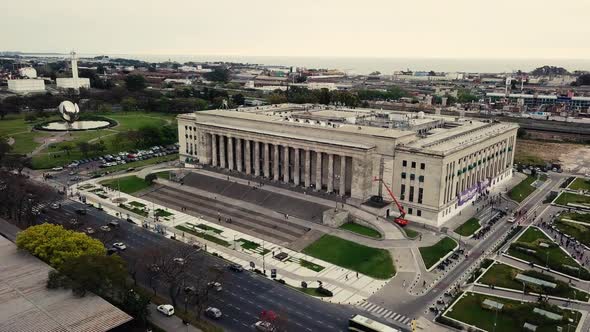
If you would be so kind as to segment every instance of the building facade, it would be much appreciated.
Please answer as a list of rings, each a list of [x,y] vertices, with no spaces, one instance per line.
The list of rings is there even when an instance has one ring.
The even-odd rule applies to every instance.
[[[381,179],[400,199],[406,210],[408,219],[439,226],[459,211],[472,199],[511,176],[517,124],[488,122],[417,113],[368,109],[354,109],[284,104],[228,110],[202,111],[178,116],[181,162],[198,163],[277,181],[346,197],[349,202],[361,204],[371,197],[385,192],[377,179]],[[384,214],[395,213],[385,209]]]

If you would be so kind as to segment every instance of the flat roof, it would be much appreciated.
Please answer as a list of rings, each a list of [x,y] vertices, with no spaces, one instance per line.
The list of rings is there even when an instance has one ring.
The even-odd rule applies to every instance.
[[[56,290],[47,289],[46,284],[49,272],[52,268],[40,260],[24,251],[17,249],[16,245],[0,235],[0,331],[22,332],[27,331],[108,331],[129,321],[133,318],[95,294],[89,293],[80,298],[74,296],[71,290],[62,289]]]

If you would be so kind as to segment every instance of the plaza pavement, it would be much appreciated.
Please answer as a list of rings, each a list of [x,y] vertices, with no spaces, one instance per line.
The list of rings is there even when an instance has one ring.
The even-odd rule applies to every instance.
[[[262,240],[247,234],[241,233],[222,225],[211,223],[203,219],[170,209],[164,206],[127,194],[113,191],[98,184],[102,179],[92,179],[70,187],[70,191],[74,193],[74,199],[78,199],[77,193],[83,194],[88,202],[101,205],[104,211],[114,216],[130,216],[132,220],[139,221],[148,220],[147,226],[151,229],[155,229],[155,223],[151,217],[147,218],[122,208],[111,202],[110,199],[117,197],[123,198],[127,203],[133,201],[141,203],[153,210],[160,209],[173,213],[175,217],[158,223],[166,226],[166,236],[176,235],[176,239],[187,242],[193,242],[202,243],[208,252],[216,253],[228,260],[248,268],[252,261],[258,269],[264,266],[268,276],[272,268],[277,269],[277,277],[284,280],[291,286],[300,287],[301,281],[306,281],[309,287],[318,287],[318,280],[322,281],[325,287],[334,293],[334,297],[322,299],[332,303],[351,304],[359,303],[385,285],[389,280],[378,280],[362,274],[355,272],[303,254],[272,243],[266,243]],[[217,237],[232,244],[228,247],[216,244],[174,229],[175,226],[187,224],[203,224],[221,230]],[[260,252],[262,248],[255,250],[240,249],[239,244],[234,245],[234,239],[243,239],[257,243],[272,251],[262,256]],[[316,272],[300,265],[301,258],[324,267],[322,271]],[[273,253],[286,252],[293,260],[281,262],[271,257]],[[104,199],[88,191],[99,187],[103,188],[109,197]],[[95,187],[84,190],[75,188],[91,184]]]

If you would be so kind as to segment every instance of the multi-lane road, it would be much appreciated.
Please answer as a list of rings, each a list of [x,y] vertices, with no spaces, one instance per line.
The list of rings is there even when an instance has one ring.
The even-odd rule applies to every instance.
[[[211,305],[220,309],[225,317],[216,322],[228,331],[243,331],[254,324],[263,310],[272,310],[278,313],[286,314],[288,331],[346,331],[348,318],[356,312],[353,307],[328,303],[311,297],[250,272],[232,272],[228,270],[223,280],[223,290],[216,294],[215,298],[211,301]],[[186,246],[186,244],[169,239],[133,224],[121,221],[121,227],[114,231],[112,242],[124,242],[128,248],[120,254],[127,261],[141,260],[150,249],[164,247],[174,250],[178,246]],[[76,209],[83,208],[82,204],[70,201],[64,201],[61,208],[57,210],[49,210],[40,218],[52,222],[61,222],[76,218],[82,222],[84,227],[92,227],[97,230],[101,225],[105,225],[115,218],[95,209],[88,210],[88,214],[84,216],[76,215]],[[195,252],[193,262],[210,266],[228,265],[225,261],[202,252]],[[161,287],[159,295],[166,296],[165,287]],[[139,276],[139,280],[146,280],[146,276]],[[190,283],[190,270],[186,281]]]

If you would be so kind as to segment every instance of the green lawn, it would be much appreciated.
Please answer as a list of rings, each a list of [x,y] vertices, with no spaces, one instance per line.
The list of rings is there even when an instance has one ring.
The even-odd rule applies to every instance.
[[[165,210],[159,208],[157,209],[156,210],[155,215],[159,217],[168,217],[174,215],[174,214]]]
[[[379,232],[372,228],[355,223],[349,222],[344,224],[339,227],[341,229],[347,230],[355,233],[373,238],[381,238],[381,234]]]
[[[86,131],[73,132],[68,134],[68,141],[52,144],[47,148],[43,149],[40,154],[33,157],[33,167],[39,169],[51,168],[57,166],[62,166],[74,160],[92,157],[98,154],[82,155],[76,146],[76,142],[86,142],[92,140],[94,142],[103,141],[107,149],[99,155],[116,153],[134,148],[133,143],[127,139],[122,139],[115,134],[121,132],[126,132],[130,130],[135,130],[147,125],[160,127],[168,123],[175,124],[175,115],[160,113],[128,112],[117,112],[115,113],[95,113],[94,115],[104,116],[116,120],[119,125],[107,129]],[[68,154],[63,149],[64,145],[70,145],[75,148]],[[57,133],[37,132],[33,135],[57,135]],[[128,166],[122,165],[124,169],[133,166]],[[3,133],[0,129],[0,137]],[[0,121],[0,128],[3,122]]]
[[[119,204],[119,207],[139,215],[146,217],[148,216],[148,212],[142,208],[131,206],[124,204]]]
[[[171,171],[163,171],[155,173],[158,179],[159,178],[169,180],[171,175]],[[173,155],[177,158],[178,158],[178,154]]]
[[[304,249],[303,253],[311,256],[364,274],[379,279],[386,279],[395,275],[395,269],[390,254],[387,250],[368,247],[330,235],[324,235],[319,239]]]
[[[560,219],[555,222],[554,224],[560,231],[573,237],[587,246],[590,246],[590,224],[587,225],[576,223],[564,221]]]
[[[205,231],[211,231],[218,234],[221,234],[223,231],[219,229],[209,226],[205,224],[196,224],[188,223],[186,224],[194,228],[196,228],[195,227]]]
[[[517,185],[510,190],[508,194],[511,199],[520,203],[533,192],[537,189],[531,185],[536,179],[536,177],[530,175],[522,181]]]
[[[132,201],[126,204],[131,205],[137,207],[144,208],[146,205],[140,202],[134,201]]]
[[[306,260],[302,259],[300,259],[300,265],[313,271],[317,272],[321,272],[324,268],[324,267]]]
[[[556,279],[551,276],[534,271],[523,271],[501,263],[496,263],[483,275],[479,281],[479,283],[517,290],[522,292],[523,288],[523,283],[515,278],[517,274],[524,274],[535,278],[544,280],[558,284],[556,288],[546,288],[530,283],[526,283],[525,287],[525,291],[540,294],[546,294],[566,298],[575,298],[582,301],[588,301],[589,297],[587,293],[580,290],[575,290],[566,283]]]
[[[570,213],[561,214],[560,219],[568,219],[582,222],[589,223],[590,225],[590,213],[581,213],[574,212]]]
[[[535,227],[529,227],[515,242],[510,245],[508,252],[510,255],[542,266],[547,266],[552,269],[574,277],[578,277],[585,280],[590,280],[590,272],[581,266],[572,258],[568,255],[539,229]],[[542,247],[540,243],[545,243],[549,247]],[[527,251],[526,249],[535,251],[533,252]]]
[[[474,217],[473,217],[469,219],[464,223],[455,229],[454,232],[463,236],[470,236],[482,226],[479,223],[479,219]]]
[[[574,331],[581,317],[580,312],[561,309],[556,306],[545,304],[530,303],[526,302],[522,305],[519,301],[468,292],[453,306],[452,310],[445,313],[446,317],[455,319],[488,331],[494,331],[494,322],[496,322],[496,331],[507,332],[518,332],[523,331],[522,326],[527,322],[538,326],[536,332],[553,332],[557,330],[557,326],[561,327],[563,331],[567,331],[567,319],[571,318],[574,322],[570,328]],[[535,307],[564,316],[564,320],[558,322],[550,320],[532,311]],[[504,304],[503,308],[496,313],[496,310],[490,309],[483,306],[483,302],[486,298],[496,302]]]
[[[573,193],[563,192],[558,196],[558,197],[555,202],[557,204],[563,205],[567,205],[568,203],[579,204],[590,204],[590,196],[581,195]]]
[[[204,232],[199,232],[184,226],[180,225],[176,226],[175,227],[175,228],[181,231],[191,234],[209,241],[223,246],[228,247],[230,246],[230,243],[224,240],[217,237]]]
[[[236,241],[241,242],[241,247],[245,249],[252,250],[254,250],[260,247],[260,245],[261,244],[241,238]]]
[[[147,188],[151,185],[147,183],[147,182],[140,178],[136,176],[132,175],[133,176],[129,176],[106,180],[99,182],[102,185],[110,188],[115,190],[119,190],[124,193],[131,194],[136,192]]]
[[[569,185],[569,189],[576,190],[590,190],[590,180],[588,179],[581,178],[577,178]]]
[[[438,263],[441,258],[445,256],[450,252],[454,250],[458,245],[456,241],[449,237],[445,237],[435,244],[435,245],[427,247],[420,247],[419,250],[427,270],[433,266]]]

